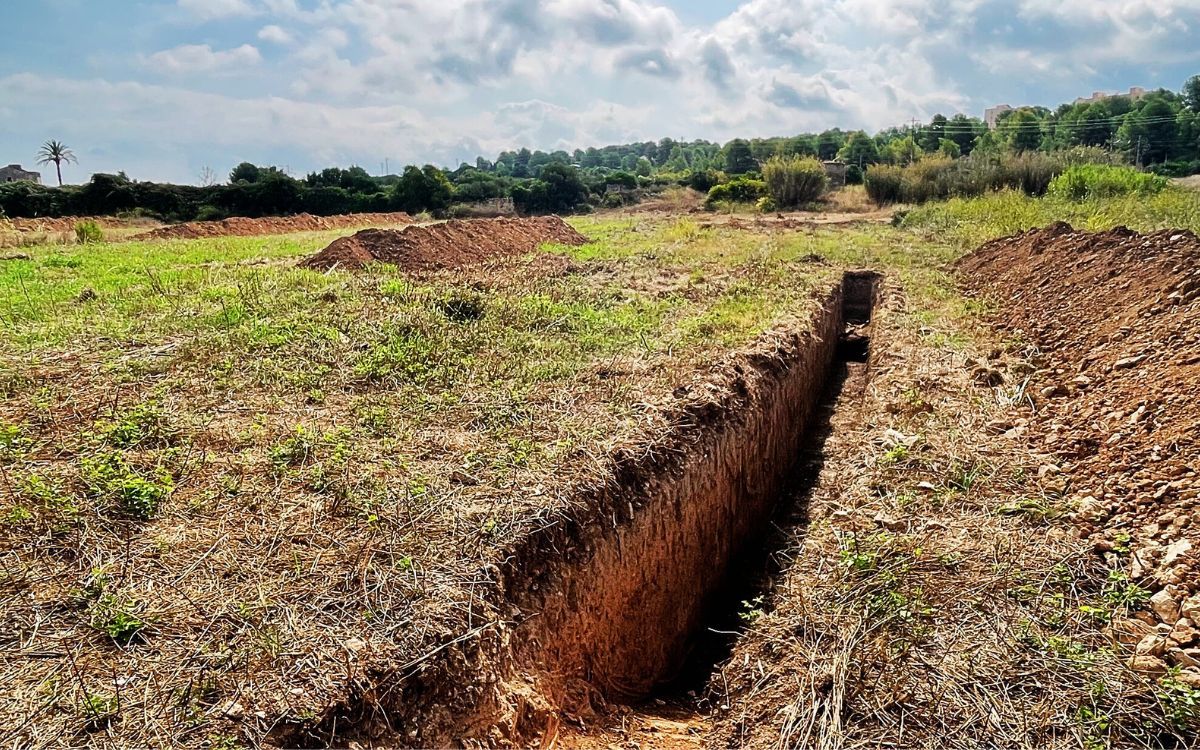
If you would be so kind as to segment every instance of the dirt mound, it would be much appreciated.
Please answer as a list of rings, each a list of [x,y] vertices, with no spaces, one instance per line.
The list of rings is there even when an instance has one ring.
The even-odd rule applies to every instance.
[[[590,241],[559,218],[552,217],[457,220],[426,226],[412,226],[399,230],[366,229],[348,237],[339,238],[300,265],[312,269],[358,268],[372,262],[390,263],[411,270],[430,270],[463,266],[493,258],[532,252],[545,242],[579,246]]]
[[[14,231],[20,233],[42,233],[73,232],[77,224],[83,222],[94,222],[103,229],[123,228],[135,226],[139,223],[148,223],[148,219],[140,219],[128,220],[110,217],[79,216],[74,217],[15,218],[9,219],[0,219],[0,231]]]
[[[138,235],[134,239],[142,240],[165,239],[190,239],[225,236],[252,236],[328,230],[373,225],[388,225],[409,224],[413,222],[412,217],[403,212],[388,213],[365,213],[329,216],[316,216],[305,213],[281,217],[249,218],[237,217],[216,221],[195,221],[163,227]]]
[[[1156,618],[1168,626],[1137,652],[1147,663],[1162,658],[1177,664],[1200,663],[1200,635],[1193,627],[1200,623],[1200,499],[1200,318],[1200,240],[1190,232],[1169,230],[1143,235],[1121,227],[1103,233],[1085,233],[1059,223],[988,243],[958,264],[965,286],[1000,302],[1000,324],[1040,347],[1046,385],[1030,396],[1037,406],[1036,430],[1059,465],[1046,467],[1047,472],[1062,471],[1064,498],[1074,506],[1081,533],[1145,588],[1156,592],[1150,602]],[[1165,670],[1160,660],[1144,667]]]

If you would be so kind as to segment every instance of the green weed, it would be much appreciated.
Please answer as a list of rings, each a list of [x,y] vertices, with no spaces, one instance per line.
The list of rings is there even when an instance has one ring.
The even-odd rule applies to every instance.
[[[81,464],[83,479],[90,495],[99,500],[111,502],[124,513],[143,520],[151,518],[174,489],[174,483],[170,474],[160,467],[149,470],[141,470],[130,465],[121,453],[113,451],[83,459]]]

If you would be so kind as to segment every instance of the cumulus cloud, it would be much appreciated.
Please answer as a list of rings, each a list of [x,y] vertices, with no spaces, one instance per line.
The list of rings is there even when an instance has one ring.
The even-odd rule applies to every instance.
[[[227,50],[214,50],[206,44],[179,46],[153,53],[145,59],[146,64],[155,69],[174,74],[193,74],[225,72],[260,63],[262,59],[257,47],[247,44]]]
[[[291,35],[285,30],[277,25],[272,24],[262,27],[257,34],[258,39],[276,44],[283,45],[290,44],[293,40]]]

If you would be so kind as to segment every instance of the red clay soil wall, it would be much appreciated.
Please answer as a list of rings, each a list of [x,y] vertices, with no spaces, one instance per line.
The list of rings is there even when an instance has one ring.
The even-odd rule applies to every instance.
[[[678,670],[710,596],[721,586],[732,559],[762,533],[793,472],[814,409],[820,401],[842,326],[842,290],[838,287],[824,298],[809,332],[797,335],[790,348],[759,360],[760,367],[741,370],[730,385],[739,409],[701,434],[680,462],[649,472],[635,486],[618,489],[633,518],[597,520],[576,539],[565,539],[558,527],[549,528],[532,546],[563,548],[564,543],[589,552],[570,564],[548,560],[540,565],[516,557],[505,572],[509,596],[527,619],[511,635],[521,669],[532,675],[537,691],[566,709],[588,691],[575,690],[581,679],[612,701],[643,696]]]

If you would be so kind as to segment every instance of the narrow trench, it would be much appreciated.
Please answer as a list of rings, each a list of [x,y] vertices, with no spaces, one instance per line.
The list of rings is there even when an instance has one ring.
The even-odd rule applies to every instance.
[[[788,555],[796,535],[807,524],[808,499],[824,468],[826,440],[831,436],[833,415],[860,402],[869,378],[870,341],[869,330],[879,276],[873,272],[848,272],[843,281],[842,330],[826,380],[824,391],[800,444],[800,452],[770,520],[758,532],[742,542],[741,550],[724,572],[723,582],[704,602],[702,622],[690,636],[687,654],[678,671],[666,677],[646,699],[631,706],[632,711],[677,721],[700,716],[709,708],[707,690],[745,631],[749,620],[773,608],[775,585],[790,563]]]
[[[859,400],[866,384],[870,349],[869,327],[874,304],[877,275],[870,272],[848,272],[843,280],[842,330],[821,400],[803,440],[799,457],[769,523],[757,535],[744,541],[742,553],[727,567],[723,584],[708,598],[701,627],[693,634],[688,656],[677,674],[660,685],[651,698],[676,702],[702,695],[711,677],[730,656],[749,619],[771,609],[776,581],[789,564],[788,548],[797,531],[807,523],[807,500],[825,465],[824,445],[831,434],[832,415],[849,400]]]

